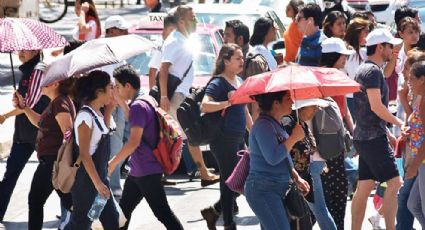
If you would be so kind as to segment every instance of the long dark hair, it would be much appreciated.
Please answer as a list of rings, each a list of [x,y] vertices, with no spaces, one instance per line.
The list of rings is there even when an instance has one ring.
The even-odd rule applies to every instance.
[[[371,25],[368,21],[361,18],[354,18],[349,24],[347,28],[346,33],[344,39],[349,45],[353,47],[357,54],[359,58],[359,63],[361,63],[362,62],[360,54],[360,44],[359,37],[361,33],[361,31],[365,29],[366,28],[371,29]]]
[[[242,48],[236,44],[230,43],[228,44],[224,44],[220,50],[219,54],[216,61],[215,68],[213,74],[213,76],[216,76],[222,74],[225,70],[225,66],[224,61],[226,60],[230,60],[233,55],[234,55],[236,50],[238,50],[238,49],[242,51]]]
[[[109,74],[103,71],[95,70],[80,78],[76,81],[74,89],[74,97],[80,106],[81,105],[87,104],[96,99],[98,91],[106,91],[106,88],[111,82]]]
[[[261,17],[256,21],[254,26],[253,33],[250,39],[250,45],[253,46],[259,45],[264,43],[265,38],[269,30],[274,27],[274,20],[269,17]]]
[[[64,96],[68,96],[72,94],[72,91],[74,87],[75,81],[76,83],[76,78],[67,78],[67,79],[60,81],[59,84],[58,90],[60,95]]]
[[[329,38],[334,36],[332,32],[332,28],[335,23],[339,18],[343,18],[344,22],[346,22],[346,15],[339,11],[331,11],[325,18],[323,22],[323,31],[326,36],[329,37]]]
[[[320,61],[320,66],[325,67],[327,67],[332,68],[341,56],[341,54],[336,52],[333,52],[329,53],[322,53]]]

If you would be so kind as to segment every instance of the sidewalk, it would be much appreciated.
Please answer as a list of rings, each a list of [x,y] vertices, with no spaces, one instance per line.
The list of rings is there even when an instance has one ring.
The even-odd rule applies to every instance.
[[[12,118],[7,119],[5,123],[1,125],[0,126],[0,160],[8,156],[11,146],[13,138],[14,128],[14,117],[10,117]],[[12,100],[12,96],[13,88],[11,87],[0,87],[0,100],[1,104],[0,109],[0,114],[3,114],[12,110],[13,108],[11,101]]]

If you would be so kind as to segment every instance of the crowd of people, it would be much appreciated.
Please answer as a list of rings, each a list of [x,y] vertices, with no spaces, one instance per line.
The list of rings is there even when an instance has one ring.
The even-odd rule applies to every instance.
[[[200,210],[209,230],[215,229],[218,218],[223,215],[224,229],[237,229],[234,218],[239,209],[236,199],[239,195],[225,184],[238,163],[237,151],[246,149],[250,151],[249,173],[245,183],[245,199],[259,220],[261,229],[308,229],[301,224],[316,223],[322,229],[343,229],[348,196],[352,198],[351,213],[351,230],[361,230],[369,196],[379,183],[386,184],[382,205],[369,220],[374,229],[378,229],[381,217],[385,219],[386,229],[412,229],[415,218],[425,228],[425,190],[421,181],[425,175],[425,148],[421,146],[425,138],[425,130],[421,122],[425,117],[425,46],[417,10],[403,6],[395,12],[396,32],[392,33],[390,29],[377,23],[372,12],[348,12],[338,3],[324,9],[313,3],[304,4],[302,0],[291,0],[286,9],[286,15],[293,20],[282,36],[286,47],[284,61],[269,47],[277,39],[278,27],[272,18],[264,17],[257,19],[251,35],[247,25],[239,20],[226,21],[223,38],[225,44],[220,49],[211,79],[205,87],[205,95],[200,105],[201,113],[219,115],[219,131],[210,143],[210,149],[218,165],[220,175],[212,174],[205,164],[200,147],[186,142],[190,155],[184,157],[185,163],[193,160],[200,175],[202,187],[220,182],[220,199],[210,206]],[[190,96],[194,79],[193,50],[187,49],[188,39],[197,27],[196,13],[191,7],[183,5],[176,8],[165,17],[161,44],[153,50],[149,66],[149,87],[159,87],[160,96],[157,101],[143,94],[138,73],[132,66],[124,62],[95,69],[78,78],[70,78],[41,86],[46,67],[41,50],[19,52],[21,79],[13,98],[15,109],[0,116],[0,125],[11,117],[15,117],[14,137],[4,176],[0,183],[0,221],[3,221],[14,188],[21,172],[35,149],[39,163],[33,177],[28,198],[28,229],[42,229],[44,204],[54,189],[59,196],[62,211],[59,229],[90,229],[93,221],[87,215],[96,197],[100,196],[107,200],[99,219],[105,229],[127,229],[136,206],[145,198],[157,219],[168,229],[184,229],[183,225],[168,203],[164,187],[164,170],[153,154],[160,130],[154,107],[160,107],[178,121],[177,111],[186,97]],[[291,92],[283,91],[255,95],[253,104],[230,104],[229,99],[248,77],[290,65],[313,66],[339,69],[360,84],[360,91],[352,94],[292,101]],[[74,136],[81,162],[71,192],[65,193],[52,185],[52,173],[59,149],[69,136]],[[321,150],[316,115],[329,116],[322,110],[335,109],[338,121],[354,144],[331,156]],[[79,18],[74,37],[76,42],[52,54],[68,53],[84,42],[101,37],[101,26],[93,0],[79,0],[76,4],[76,13]],[[293,182],[306,198],[310,211],[305,220],[289,218],[282,195]],[[121,16],[115,15],[105,20],[105,37],[127,36],[130,26]],[[182,81],[170,98],[167,83],[170,75],[179,77]],[[129,170],[122,189],[120,182],[123,161]],[[402,153],[403,168],[397,167],[394,150]],[[395,112],[388,108],[391,102],[398,108]],[[120,223],[120,212],[125,216],[126,222]],[[358,165],[352,160],[358,156]]]

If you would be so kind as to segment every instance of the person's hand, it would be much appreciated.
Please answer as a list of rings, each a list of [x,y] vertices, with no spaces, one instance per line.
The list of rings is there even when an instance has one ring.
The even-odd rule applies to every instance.
[[[306,181],[300,177],[295,181],[295,182],[300,191],[302,192],[304,196],[307,195],[310,190],[310,186],[307,181]]]
[[[410,132],[411,130],[409,126],[403,126],[403,128],[401,130],[401,139],[403,140],[407,140],[410,134]]]
[[[103,183],[101,182],[97,184],[96,183],[95,187],[98,192],[103,198],[108,199],[109,199],[110,195],[110,191],[109,188]]]
[[[90,6],[88,2],[83,2],[85,3],[81,4],[81,11],[84,11],[82,12],[87,13],[89,10]]]
[[[229,91],[228,94],[228,99],[232,98],[231,97],[235,92],[235,90],[231,90],[233,91]]]
[[[16,108],[20,109],[24,109],[25,107],[25,102],[21,94],[17,91],[14,92],[16,93],[14,93],[12,101],[13,101],[13,106]]]
[[[301,125],[300,124],[296,124],[294,128],[292,130],[291,138],[292,136],[297,142],[302,140],[305,136],[305,134],[303,129]]]
[[[0,125],[4,123],[6,121],[7,117],[4,115],[0,115]]]
[[[170,102],[168,98],[169,97],[163,96],[161,96],[160,102],[160,106],[164,111],[168,112],[170,109]]]
[[[417,175],[418,169],[420,167],[416,165],[418,164],[413,163],[411,164],[407,167],[405,175],[405,179],[411,179]]]
[[[113,159],[111,159],[108,164],[108,176],[110,177],[115,169],[116,168],[116,164],[114,163]]]

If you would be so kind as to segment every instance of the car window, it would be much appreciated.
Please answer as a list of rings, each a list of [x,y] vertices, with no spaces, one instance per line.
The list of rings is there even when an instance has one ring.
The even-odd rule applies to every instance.
[[[280,32],[284,32],[285,30],[285,28],[283,24],[279,18],[274,11],[268,11],[267,13],[269,17],[273,19],[275,21],[279,28]]]
[[[214,46],[212,39],[210,35],[204,34],[193,34],[189,39],[191,40],[190,43],[193,48],[196,52],[194,54],[194,64],[195,75],[211,75],[214,65],[216,56]],[[148,65],[152,54],[153,53],[149,51],[147,52],[131,58],[126,61],[134,67],[140,74],[144,75],[148,75],[149,71]],[[154,37],[156,41],[160,36],[159,34],[154,35],[152,34],[138,34],[138,35],[149,39]]]
[[[223,43],[223,41],[222,37],[220,33],[216,31],[217,32],[214,32],[215,39],[217,43],[218,46],[221,47],[222,47]]]

